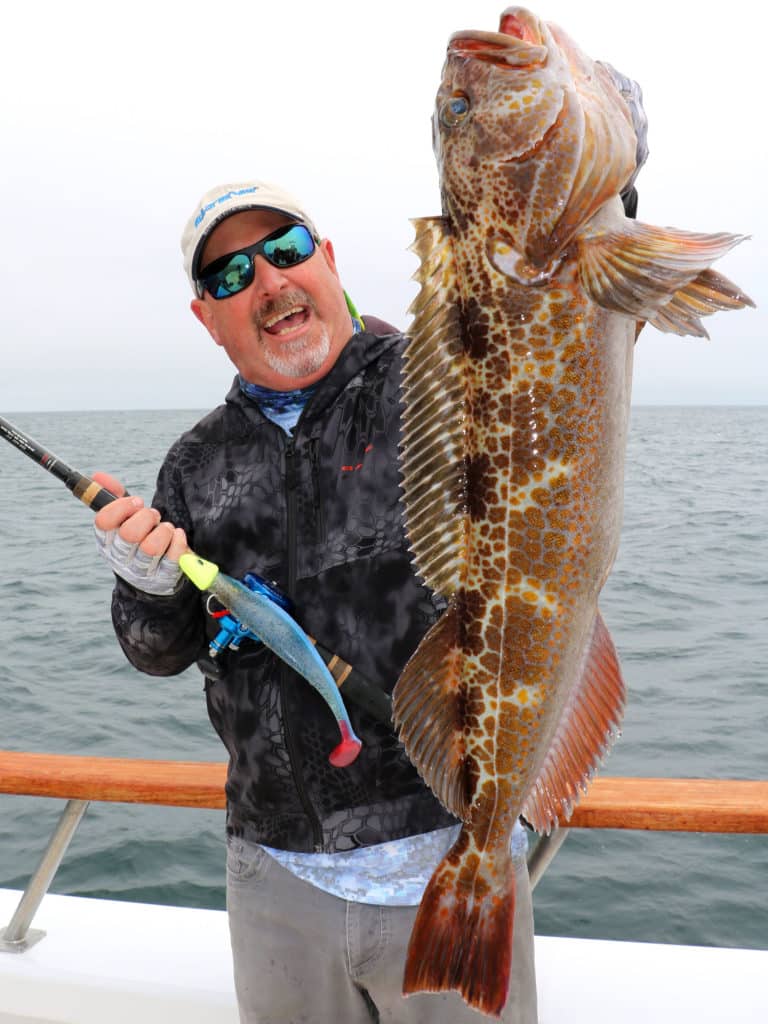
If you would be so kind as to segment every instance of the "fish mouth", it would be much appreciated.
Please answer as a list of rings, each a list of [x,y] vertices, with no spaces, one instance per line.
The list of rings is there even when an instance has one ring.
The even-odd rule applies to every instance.
[[[476,30],[458,31],[451,36],[448,43],[448,55],[481,60],[500,66],[522,67],[543,63],[547,56],[544,28],[538,18],[523,7],[509,7],[502,13],[498,32],[487,32]]]

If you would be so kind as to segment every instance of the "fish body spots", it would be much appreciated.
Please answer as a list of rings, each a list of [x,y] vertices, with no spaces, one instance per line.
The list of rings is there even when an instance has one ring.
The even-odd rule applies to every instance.
[[[481,360],[487,355],[489,344],[490,317],[487,311],[474,297],[470,297],[462,306],[461,315],[463,330],[462,335],[465,353],[472,360]]]
[[[544,688],[540,686],[533,685],[529,686],[518,686],[510,693],[508,698],[510,702],[520,708],[535,707],[541,704],[542,699],[545,694]]]
[[[487,334],[482,363],[468,365],[467,393],[469,414],[466,427],[465,497],[471,532],[467,547],[481,563],[473,577],[496,583],[513,564],[525,575],[547,584],[556,577],[573,542],[582,549],[589,540],[590,477],[594,475],[595,456],[603,439],[604,427],[600,413],[599,354],[580,328],[581,311],[568,307],[567,293],[558,292],[547,314],[527,315],[523,324],[510,317],[511,327],[503,344],[497,337],[497,317]],[[541,587],[519,594],[549,612],[557,610],[550,599],[542,600]],[[556,320],[559,336],[572,331],[559,345],[551,344],[551,319]],[[583,376],[589,369],[592,373],[590,388],[585,388]],[[474,306],[475,323],[480,316]],[[550,347],[545,344],[549,329]]]
[[[484,633],[484,626],[487,602],[483,594],[478,590],[462,588],[457,593],[455,597],[458,627],[458,645],[465,655],[478,655],[482,653],[485,644]]]
[[[486,453],[478,453],[467,456],[465,464],[466,490],[467,509],[471,518],[477,520],[483,520],[488,518],[490,511],[497,501],[498,479],[494,471],[491,457]]]
[[[546,518],[548,511],[556,500],[556,493],[562,494],[571,468],[569,463],[560,458],[549,458],[539,461],[536,472],[520,474],[520,481],[510,494],[509,507],[512,512],[522,514],[534,509],[538,511],[541,516],[539,523],[542,528],[546,525]]]
[[[543,582],[532,577],[524,577],[517,585],[510,585],[507,589],[508,596],[514,600],[519,600],[547,617],[557,613],[559,609],[556,591],[547,587]]]
[[[455,221],[452,239],[457,265],[463,363],[462,367],[465,528],[461,584],[454,597],[457,613],[457,726],[462,732],[466,792],[471,817],[450,859],[465,886],[474,885],[476,860],[467,858],[490,847],[511,828],[531,781],[532,765],[542,764],[541,737],[551,735],[562,679],[571,680],[578,660],[569,649],[578,630],[574,628],[589,580],[600,576],[599,560],[594,560],[596,529],[609,516],[599,490],[602,450],[610,439],[605,410],[611,408],[604,366],[612,358],[610,340],[592,328],[594,315],[585,299],[579,298],[567,255],[547,286],[523,286],[501,273],[487,258],[488,231],[499,232],[499,221],[481,206],[472,221]]]
[[[446,860],[450,865],[458,866],[470,847],[473,841],[471,833],[466,830],[462,830],[459,835],[456,842],[447,855]]]
[[[483,776],[483,770],[477,749],[473,748],[471,752],[467,754],[465,761],[466,787],[468,802],[473,800]]]
[[[463,861],[460,873],[459,878],[463,880],[464,885],[471,884],[471,876],[477,872],[480,866],[480,858],[477,852],[472,851],[467,854]]]
[[[467,681],[461,685],[457,694],[457,707],[458,717],[465,729],[478,729],[485,714],[485,695],[482,687],[475,682],[474,683]]]

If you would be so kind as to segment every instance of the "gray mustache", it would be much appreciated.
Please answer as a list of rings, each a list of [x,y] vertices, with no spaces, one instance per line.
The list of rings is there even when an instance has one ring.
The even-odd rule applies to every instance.
[[[305,306],[311,311],[315,312],[315,304],[309,295],[302,291],[294,291],[269,302],[259,312],[256,318],[257,326],[261,326],[269,319],[276,316],[283,316],[296,306]]]

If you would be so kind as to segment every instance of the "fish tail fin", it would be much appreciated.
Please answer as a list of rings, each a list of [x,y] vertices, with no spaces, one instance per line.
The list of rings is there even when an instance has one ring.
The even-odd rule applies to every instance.
[[[437,868],[424,893],[411,935],[406,962],[403,989],[404,996],[422,991],[433,992],[456,990],[470,1006],[488,1015],[499,1016],[507,999],[512,957],[515,881],[514,863],[508,853],[481,856],[467,848],[462,835]]]

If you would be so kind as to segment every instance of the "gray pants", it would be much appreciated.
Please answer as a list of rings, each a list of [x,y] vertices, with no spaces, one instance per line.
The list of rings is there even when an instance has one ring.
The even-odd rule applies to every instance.
[[[227,899],[237,993],[241,1024],[369,1024],[376,1021],[398,1024],[479,1024],[492,1019],[470,1009],[457,993],[419,994],[403,998],[401,989],[407,946],[417,908],[379,906],[348,902],[327,893],[291,874],[260,848],[233,839],[229,846],[227,870]],[[533,925],[531,891],[524,862],[517,873],[513,963],[509,997],[501,1018],[502,1024],[536,1024],[536,994],[533,955]]]

